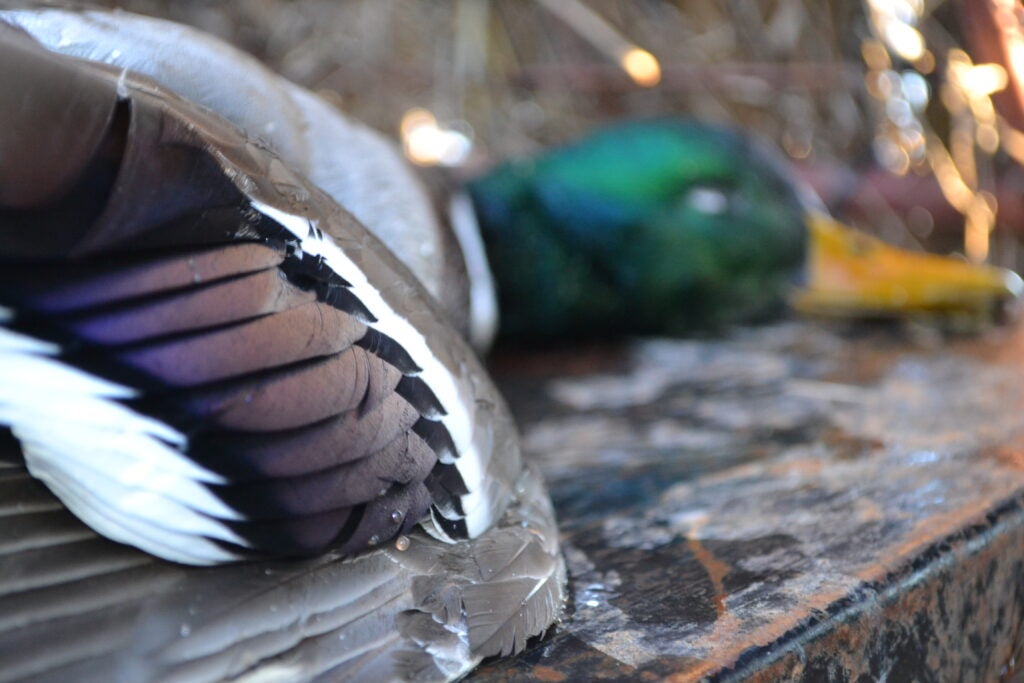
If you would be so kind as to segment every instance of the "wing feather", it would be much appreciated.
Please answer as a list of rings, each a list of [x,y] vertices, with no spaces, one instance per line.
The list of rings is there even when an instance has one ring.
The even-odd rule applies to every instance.
[[[28,205],[0,206],[0,218],[16,235],[5,244],[2,303],[15,313],[0,326],[0,364],[8,384],[0,393],[0,417],[24,443],[31,471],[98,530],[178,561],[205,563],[261,553],[314,553],[332,545],[351,553],[395,535],[423,519],[432,499],[422,483],[436,463],[436,454],[412,429],[423,415],[396,390],[408,371],[419,371],[398,343],[366,326],[377,320],[321,255],[303,252],[301,240],[255,209],[227,171],[242,168],[262,178],[276,162],[265,149],[252,148],[228,125],[143,82],[85,62],[62,61],[4,28],[0,48],[9,63],[25,67],[10,92],[24,92],[47,73],[65,71],[74,87],[88,94],[97,124],[85,127],[99,139],[68,160],[75,167]],[[54,227],[41,244],[16,238],[34,217]],[[40,117],[62,121],[54,99],[40,98]],[[28,157],[26,163],[60,166],[59,156]],[[56,430],[48,427],[51,413],[64,407],[67,416]],[[209,151],[220,144],[239,166],[225,170],[226,159]],[[11,535],[4,541],[18,548],[33,541]],[[73,139],[70,129],[61,127],[55,137]],[[326,239],[311,227],[312,240]]]
[[[0,559],[0,681],[216,681],[236,678],[244,680],[333,678],[358,681],[403,679],[437,681],[460,676],[481,659],[542,632],[561,610],[563,569],[557,554],[557,532],[549,503],[532,472],[519,481],[522,497],[499,526],[478,539],[452,547],[414,531],[405,552],[389,546],[349,559],[332,554],[301,562],[261,562],[200,569],[171,564],[97,536],[61,509],[41,521],[36,513],[15,513],[5,518],[6,530],[59,537],[76,526],[83,540],[19,549]],[[548,577],[544,590],[533,590],[510,575],[520,570],[534,583]],[[12,470],[42,497],[54,498],[13,464]],[[0,488],[0,507],[11,507],[16,490]],[[13,567],[25,572],[20,581],[7,572]]]
[[[308,427],[271,433],[221,432],[199,435],[194,439],[191,453],[198,461],[214,471],[230,473],[237,483],[264,477],[289,477],[324,470],[364,458],[382,449],[411,428],[422,416],[399,396],[390,396],[375,409],[363,415],[351,411]],[[331,450],[333,443],[345,443],[345,451]]]
[[[513,518],[520,520],[521,524],[507,524],[483,537],[454,564],[452,558],[420,558],[423,563],[444,562],[448,568],[458,568],[453,574],[427,574],[416,583],[417,600],[423,611],[432,615],[435,623],[453,625],[465,619],[470,650],[478,656],[503,656],[522,650],[527,639],[543,631],[556,620],[563,607],[566,569],[558,549],[557,534],[537,533],[554,517],[550,502],[543,493],[543,486],[539,476],[528,468],[519,482],[522,499],[531,503],[517,509]],[[417,636],[426,640],[429,634],[423,633]]]
[[[141,259],[127,255],[111,255],[100,262],[76,262],[56,264],[40,263],[24,264],[8,263],[0,274],[0,283],[9,288],[18,287],[27,302],[43,310],[58,313],[111,304],[149,295],[172,292],[270,269],[279,266],[285,258],[283,251],[261,244],[244,242],[212,248],[187,250],[179,254],[154,256]]]
[[[12,312],[0,326],[0,365],[20,382],[0,392],[0,418],[24,442],[30,469],[63,495],[75,512],[113,536],[182,562],[217,562],[254,555],[322,551],[319,541],[354,553],[424,520],[444,540],[480,535],[499,520],[521,466],[513,425],[478,362],[404,266],[320,190],[215,113],[184,101],[156,82],[118,67],[49,53],[11,29],[1,28],[0,57],[8,65],[0,92],[31,104],[32,113],[0,111],[15,121],[54,124],[52,146],[77,144],[56,96],[20,97],[51,75],[73,94],[82,91],[91,143],[77,146],[66,170],[59,154],[17,154],[36,171],[56,169],[63,180],[43,188],[31,202],[0,206],[4,227],[0,258],[25,278],[4,277],[0,305]],[[2,15],[48,37],[55,25],[74,30],[105,21],[102,14],[47,12]],[[333,116],[306,95],[270,75],[239,65],[239,74],[282,88],[309,113]],[[139,22],[138,32],[155,30],[144,19],[119,18],[108,27],[113,36],[120,21]],[[0,145],[19,147],[20,139],[1,126]],[[42,383],[14,366],[40,368]],[[49,429],[54,411],[71,416]],[[182,34],[183,45],[197,45],[202,39]],[[208,75],[190,62],[197,79]],[[222,79],[209,87],[231,90]],[[342,485],[339,468],[352,480]],[[220,509],[202,491],[218,497]]]
[[[332,469],[294,477],[273,477],[225,487],[220,492],[223,499],[238,509],[253,509],[253,513],[247,516],[249,520],[278,518],[318,513],[368,502],[380,496],[394,485],[423,481],[434,465],[436,458],[415,435],[401,434],[382,452]]]
[[[376,407],[385,393],[391,393],[402,375],[393,367],[353,346],[335,355],[259,373],[253,377],[230,383],[228,387],[194,392],[186,400],[187,409],[198,416],[208,416],[212,427],[231,430],[252,431],[279,431],[307,425],[350,411]]]
[[[314,292],[305,292],[287,282],[275,268],[218,283],[132,304],[119,310],[97,314],[81,313],[63,322],[69,331],[89,342],[107,345],[136,343],[157,337],[200,330],[278,312],[316,299]]]
[[[314,301],[275,314],[267,315],[234,325],[196,334],[153,342],[120,354],[125,363],[173,386],[193,386],[245,375],[264,369],[342,352],[365,334],[366,327],[351,317]]]
[[[24,448],[24,456],[6,457],[12,441],[0,436],[0,680],[186,681],[344,678],[348,680],[439,679],[464,674],[488,649],[516,647],[555,614],[530,605],[540,592],[502,578],[502,609],[515,607],[524,617],[489,615],[462,591],[489,580],[474,553],[541,578],[558,569],[554,522],[542,490],[526,481],[513,501],[521,464],[511,420],[481,367],[412,276],[377,240],[317,188],[211,111],[252,99],[235,96],[235,85],[259,83],[278,93],[318,132],[334,117],[325,104],[182,28],[128,16],[43,11],[0,14],[61,46],[65,29],[77,32],[86,55],[97,56],[92,40],[154,38],[146,44],[173,45],[169,62],[130,45],[98,51],[163,66],[185,85],[191,77],[215,94],[209,110],[192,106],[153,81],[124,70],[43,51],[18,31],[0,26],[0,151],[25,166],[0,165],[0,415]],[[179,562],[205,564],[257,557],[255,562],[209,568],[181,567],[98,537],[23,477],[25,465],[95,530]],[[444,496],[447,533],[482,538],[452,547],[413,529]],[[417,597],[421,586],[439,581],[452,606],[443,616]],[[319,553],[336,550],[304,562],[261,562],[258,556]],[[389,548],[384,542],[400,532],[412,536],[409,553]],[[492,532],[516,550],[486,550]],[[238,79],[224,79],[225,64],[237,64]],[[205,78],[212,60],[221,80]],[[319,160],[336,154],[313,146]],[[523,532],[546,550],[536,554]]]

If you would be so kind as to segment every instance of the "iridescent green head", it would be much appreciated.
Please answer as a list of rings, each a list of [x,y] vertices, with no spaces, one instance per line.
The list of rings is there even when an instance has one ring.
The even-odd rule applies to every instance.
[[[748,138],[726,129],[676,119],[622,124],[530,160],[510,163],[470,185],[499,289],[503,334],[520,340],[616,333],[683,332],[761,316],[778,308],[804,261],[806,236],[803,205],[776,161]]]
[[[523,342],[541,342],[561,338],[653,333],[678,334],[771,316],[791,301],[804,310],[847,315],[987,306],[993,299],[1018,293],[1020,280],[1005,271],[967,266],[942,258],[942,282],[934,282],[923,272],[937,272],[934,262],[882,246],[861,233],[837,231],[811,194],[793,181],[782,155],[735,130],[678,119],[623,123],[529,160],[505,164],[469,186],[498,286],[502,336]]]

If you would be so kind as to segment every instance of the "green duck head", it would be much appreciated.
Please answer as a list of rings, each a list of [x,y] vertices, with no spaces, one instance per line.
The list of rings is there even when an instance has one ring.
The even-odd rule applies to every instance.
[[[989,310],[995,301],[1017,296],[1021,279],[1008,271],[944,258],[900,251],[832,221],[813,194],[795,181],[780,153],[735,130],[680,119],[624,123],[528,160],[507,163],[469,185],[499,291],[503,337],[522,342],[540,342],[562,338],[655,333],[681,334],[772,317],[789,303],[806,312],[845,315],[900,314],[917,310]]]

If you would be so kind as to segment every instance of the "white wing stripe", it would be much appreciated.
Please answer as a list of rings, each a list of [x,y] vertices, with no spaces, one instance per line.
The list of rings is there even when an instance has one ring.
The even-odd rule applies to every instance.
[[[97,493],[104,503],[143,523],[157,527],[171,533],[181,533],[205,536],[243,545],[245,541],[219,521],[201,513],[158,491],[125,486],[116,480],[105,476],[103,472],[82,466],[80,462],[63,461],[60,467],[61,474],[75,482],[75,488]],[[34,452],[31,473],[35,476],[43,471],[47,472],[52,478],[55,473],[53,459],[41,454],[41,448],[31,443],[25,443],[25,450]]]
[[[314,256],[322,256],[335,272],[351,284],[351,291],[378,320],[370,326],[398,341],[422,370],[421,376],[448,412],[441,420],[449,432],[460,456],[455,464],[470,493],[461,498],[469,537],[475,537],[487,530],[495,522],[487,500],[482,454],[478,452],[473,439],[474,421],[466,399],[462,396],[452,376],[430,350],[425,338],[409,321],[399,315],[390,307],[377,289],[370,284],[362,270],[325,234],[319,239],[310,236],[316,227],[309,219],[289,213],[254,200],[252,207],[270,217],[298,238],[303,251]],[[322,234],[318,229],[315,234]]]
[[[161,496],[206,515],[227,519],[242,519],[238,512],[229,507],[203,484],[173,470],[161,468],[159,464],[134,457],[138,454],[159,448],[158,443],[146,435],[127,433],[82,432],[76,428],[62,428],[58,430],[51,428],[50,432],[15,427],[13,431],[22,443],[45,447],[47,456],[59,458],[61,467],[81,476],[97,476],[122,490]],[[132,507],[124,507],[130,512]]]
[[[151,554],[173,561],[196,565],[209,565],[236,560],[240,557],[205,538],[186,533],[170,532],[133,518],[97,502],[90,492],[79,487],[75,481],[45,467],[33,471],[33,475],[42,480],[68,507],[73,513],[98,533],[113,540],[131,545]],[[26,450],[27,457],[31,454]]]
[[[205,483],[225,483],[225,478],[196,464],[182,452],[187,446],[187,438],[172,427],[135,411],[117,400],[135,398],[137,391],[92,375],[55,357],[59,350],[55,345],[0,327],[0,425],[7,425],[22,443],[29,472],[46,483],[76,515],[100,533],[170,560],[195,564],[208,564],[236,559],[235,554],[218,546],[210,537],[244,545],[242,539],[217,518],[241,520],[241,516],[211,492]]]

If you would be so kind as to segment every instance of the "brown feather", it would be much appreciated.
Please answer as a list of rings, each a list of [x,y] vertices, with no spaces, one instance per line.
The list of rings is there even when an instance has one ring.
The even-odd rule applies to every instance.
[[[435,456],[418,437],[406,433],[399,435],[383,449],[362,459],[329,469],[292,477],[275,477],[214,488],[220,497],[236,508],[251,510],[249,520],[272,519],[316,514],[366,503],[386,494],[395,484],[402,485],[423,480],[437,461]]]
[[[94,156],[112,119],[116,100],[110,93],[91,87],[91,76],[86,72],[67,68],[63,58],[40,51],[34,40],[18,30],[6,29],[0,49],[0,62],[5,66],[0,72],[0,92],[23,92],[25,74],[32,74],[32,106],[25,106],[18,97],[0,98],[0,121],[10,130],[17,131],[17,135],[0,135],[0,205],[21,209],[41,204],[65,191]],[[40,126],[39,121],[46,121],[50,125]]]
[[[396,369],[358,347],[354,346],[338,354],[274,371],[255,379],[247,379],[225,388],[200,392],[185,399],[194,414],[208,417],[211,425],[219,428],[252,431],[278,431],[306,425],[358,408],[372,408],[367,399],[380,397],[383,392],[393,390],[402,376]]]
[[[300,290],[285,279],[276,268],[194,289],[154,301],[146,300],[109,313],[80,316],[68,322],[68,326],[86,340],[106,344],[122,344],[244,320],[294,307],[315,300],[315,293]]]
[[[311,358],[338,353],[346,349],[365,334],[366,327],[351,316],[315,301],[229,327],[158,343],[129,351],[121,356],[126,363],[161,379],[171,385],[187,386],[235,377]]]
[[[0,273],[0,283],[12,288],[18,286],[27,302],[56,313],[115,303],[134,298],[186,289],[276,267],[285,259],[281,250],[254,243],[238,243],[168,255],[114,255],[91,261],[22,264],[9,262]]]
[[[406,433],[421,416],[398,395],[391,395],[376,408],[361,416],[356,410],[330,418],[312,426],[275,433],[219,432],[198,436],[193,443],[192,453],[197,460],[215,471],[229,473],[239,482],[253,478],[297,475],[321,470],[363,458],[386,447],[400,434]]]
[[[27,278],[0,277],[0,304],[16,312],[5,328],[61,347],[58,363],[137,392],[116,407],[145,415],[181,432],[183,454],[224,477],[222,492],[243,518],[256,519],[272,510],[295,515],[294,525],[238,527],[249,550],[270,554],[323,551],[328,541],[349,552],[422,520],[434,495],[456,514],[467,487],[453,464],[435,474],[438,452],[450,461],[462,457],[455,444],[480,461],[476,470],[487,480],[475,534],[493,522],[508,503],[520,464],[513,426],[478,362],[410,272],[368,232],[318,188],[213,111],[185,101],[155,81],[114,66],[55,55],[0,24],[0,61],[5,64],[0,100],[23,110],[0,109],[0,148],[17,147],[15,158],[56,173],[30,206],[0,199],[0,259]],[[91,508],[115,516],[142,547],[195,561],[184,539],[197,531],[146,519],[116,494],[109,502],[65,473],[63,496],[85,518]],[[51,134],[71,149],[76,134],[86,137],[65,161],[50,148],[33,159],[32,136],[19,136],[10,122],[57,127]],[[218,507],[202,498],[210,483],[188,480],[165,497],[213,513]],[[83,122],[75,127],[56,106],[59,97],[39,83],[50,79],[68,89]],[[123,491],[123,479],[98,462],[78,463],[97,472],[96,485]],[[61,474],[60,458],[77,456],[32,444],[31,455]],[[361,272],[354,287],[332,269],[332,263]],[[344,258],[324,247],[317,244],[324,233],[332,235]],[[307,511],[333,510],[314,531]],[[212,562],[232,557],[203,544]],[[406,327],[394,321],[407,321],[416,345],[407,351]],[[209,534],[222,521],[195,520]],[[176,534],[172,545],[154,540],[166,533]],[[275,211],[297,218],[297,227]]]

